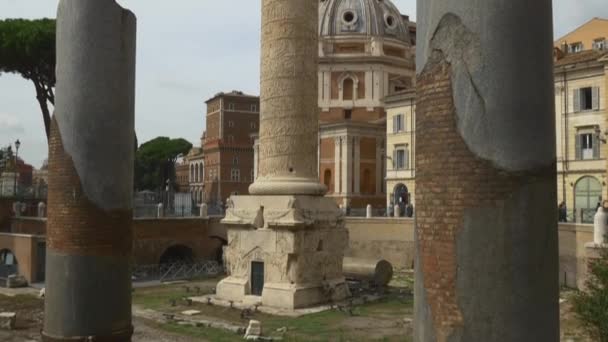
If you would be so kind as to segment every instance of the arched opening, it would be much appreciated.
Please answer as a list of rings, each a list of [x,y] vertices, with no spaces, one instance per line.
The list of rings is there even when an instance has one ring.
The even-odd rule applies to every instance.
[[[0,252],[0,278],[6,278],[11,275],[18,274],[18,262],[16,257],[12,251],[8,249],[2,249]]]
[[[353,100],[354,92],[354,82],[352,78],[346,78],[343,82],[343,100]]]
[[[195,170],[194,165],[191,164],[190,167],[190,182],[194,182],[195,178]]]
[[[194,253],[192,249],[186,246],[182,245],[174,245],[165,250],[165,251],[161,256],[159,262],[160,264],[181,263],[190,263],[194,262]]]
[[[199,166],[197,163],[195,166],[195,177],[194,181],[197,182],[199,182]]]
[[[330,169],[326,169],[324,172],[323,181],[324,185],[327,187],[328,191],[328,192],[333,193],[334,191],[332,184],[332,172]]]
[[[595,177],[585,176],[578,180],[575,186],[575,201],[574,205],[578,221],[585,223],[592,223],[598,204],[601,203],[602,198],[602,185]]]

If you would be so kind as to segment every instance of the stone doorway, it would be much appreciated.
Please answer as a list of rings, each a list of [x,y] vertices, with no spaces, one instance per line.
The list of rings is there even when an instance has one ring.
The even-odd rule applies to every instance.
[[[253,261],[251,265],[251,294],[257,296],[261,296],[264,286],[264,263],[262,262]]]

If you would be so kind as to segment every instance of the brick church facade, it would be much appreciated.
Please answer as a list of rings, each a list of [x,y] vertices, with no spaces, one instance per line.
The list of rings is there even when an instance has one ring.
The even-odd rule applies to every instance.
[[[391,156],[386,156],[386,115],[384,98],[392,93],[412,88],[415,82],[413,39],[415,27],[390,1],[360,0],[355,1],[331,0],[320,3],[319,82],[320,129],[319,170],[320,179],[329,189],[328,195],[339,204],[349,208],[363,208],[369,204],[379,209],[386,208],[385,176],[387,163],[391,163]]]

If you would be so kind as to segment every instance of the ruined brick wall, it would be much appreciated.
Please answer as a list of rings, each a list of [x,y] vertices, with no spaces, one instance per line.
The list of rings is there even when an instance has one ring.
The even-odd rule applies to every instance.
[[[187,247],[191,249],[196,259],[216,259],[222,246],[222,240],[209,236],[209,226],[207,220],[196,218],[187,218],[183,219],[137,219],[133,221],[134,238],[133,241],[133,257],[135,264],[145,265],[158,263],[162,255],[168,248],[179,245]]]
[[[27,217],[23,217],[15,218],[15,217],[10,220],[10,232],[16,234],[39,235],[46,235],[46,219],[35,218]]]
[[[10,218],[12,214],[12,201],[11,201],[7,199],[0,199],[0,231],[7,231],[10,227]]]

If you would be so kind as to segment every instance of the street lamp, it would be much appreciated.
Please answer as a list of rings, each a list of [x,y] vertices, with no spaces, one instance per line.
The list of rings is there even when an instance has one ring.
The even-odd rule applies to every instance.
[[[17,195],[17,187],[18,167],[18,152],[21,144],[18,138],[15,142],[16,153],[15,156],[15,168],[14,173],[15,171],[14,178],[14,197],[18,196]]]

